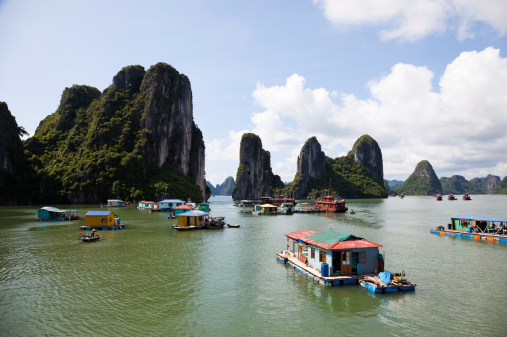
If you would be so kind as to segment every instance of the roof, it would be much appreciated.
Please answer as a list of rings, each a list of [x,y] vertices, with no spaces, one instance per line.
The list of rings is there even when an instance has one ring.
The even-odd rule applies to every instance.
[[[297,240],[328,250],[334,250],[358,248],[367,248],[382,247],[382,245],[348,234],[328,230],[324,232],[320,232],[309,230],[302,230],[294,233],[286,234],[286,236],[292,239]]]
[[[114,212],[108,211],[89,211],[84,215],[87,216],[106,216]]]
[[[150,203],[148,204],[156,203],[153,201],[147,201],[141,200],[143,201],[139,201],[139,203]]]
[[[352,235],[339,232],[336,232],[332,230],[328,230],[324,232],[307,235],[306,238],[313,240],[313,241],[331,245],[337,242],[338,241],[344,241],[350,238],[357,238],[353,236]]]
[[[120,202],[124,202],[122,200],[118,199],[109,199],[106,201],[110,202],[114,202],[115,201]]]
[[[262,204],[264,205],[260,205],[260,207],[264,207],[266,208],[269,207],[274,208],[278,207],[270,204]]]
[[[160,203],[185,203],[185,201],[177,199],[164,199],[164,200],[157,202]]]
[[[501,222],[507,222],[507,219],[499,218],[489,218],[480,216],[465,214],[464,214],[462,215],[451,217],[451,219],[464,219],[478,221]]]
[[[178,217],[185,216],[201,216],[208,215],[209,213],[209,212],[191,211],[187,212],[185,212],[178,215],[177,215]]]
[[[320,232],[312,230],[303,230],[299,231],[287,234],[285,235],[288,237],[295,240],[298,240],[306,236],[306,235],[310,235],[316,233],[320,233]]]
[[[174,208],[175,209],[191,209],[193,208],[187,205],[180,205]]]

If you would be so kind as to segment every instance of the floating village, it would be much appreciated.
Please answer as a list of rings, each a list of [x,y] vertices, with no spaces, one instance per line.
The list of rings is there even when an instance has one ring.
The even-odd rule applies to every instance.
[[[341,233],[331,228],[323,232],[307,229],[285,234],[287,244],[282,251],[275,254],[277,260],[286,266],[305,276],[310,280],[325,287],[349,285],[359,285],[372,293],[384,293],[415,290],[416,284],[406,279],[404,270],[398,273],[389,272],[386,267],[385,254],[380,252],[381,244],[350,233]],[[157,202],[142,200],[135,204],[130,204],[118,199],[110,199],[100,207],[108,210],[89,211],[84,214],[85,224],[80,227],[79,239],[85,242],[99,241],[103,238],[97,231],[118,230],[127,229],[126,225],[113,210],[124,207],[137,207],[139,211],[158,212],[166,212],[167,218],[177,220],[172,229],[180,231],[232,228],[239,228],[241,224],[227,224],[225,217],[211,214],[211,206],[209,202],[195,203],[178,199],[165,199]],[[294,199],[279,195],[274,197],[263,196],[257,200],[235,200],[232,206],[237,207],[240,213],[256,216],[294,215],[300,213],[344,213],[355,214],[354,210],[348,208],[344,199],[331,195],[322,196],[311,203],[305,200],[299,203]],[[450,222],[446,226],[442,225],[430,230],[431,234],[476,240],[507,242],[507,219],[486,217],[468,214],[451,216]],[[83,220],[77,210],[63,210],[55,207],[45,206],[36,212],[35,221],[70,221]],[[458,200],[451,193],[446,200]],[[442,201],[442,195],[434,195],[437,201]],[[471,200],[470,195],[464,194],[463,200]],[[398,195],[402,200],[405,195]]]

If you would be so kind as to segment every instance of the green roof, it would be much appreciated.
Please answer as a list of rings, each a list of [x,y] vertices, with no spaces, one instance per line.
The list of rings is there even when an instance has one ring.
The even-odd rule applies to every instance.
[[[329,230],[319,233],[312,234],[304,237],[324,244],[331,245],[339,241],[344,241],[354,236],[352,235],[339,232],[336,232],[332,230]]]

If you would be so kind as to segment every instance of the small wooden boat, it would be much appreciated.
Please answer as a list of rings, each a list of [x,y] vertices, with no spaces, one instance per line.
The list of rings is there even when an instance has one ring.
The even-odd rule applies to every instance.
[[[231,228],[240,228],[240,225],[238,224],[228,224],[227,226]]]
[[[79,237],[79,239],[86,242],[95,241],[101,239],[102,235],[85,235],[81,234]]]
[[[398,274],[391,275],[389,283],[387,284],[381,280],[378,276],[365,276],[359,281],[361,286],[371,292],[376,293],[383,293],[412,290],[415,290],[416,284],[404,279]]]
[[[351,214],[355,214],[355,212],[352,208],[349,213]]]

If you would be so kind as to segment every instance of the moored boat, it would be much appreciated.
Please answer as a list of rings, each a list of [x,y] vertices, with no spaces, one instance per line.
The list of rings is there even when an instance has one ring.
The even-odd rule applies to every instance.
[[[348,209],[345,205],[345,201],[344,199],[340,199],[332,195],[327,195],[321,197],[317,199],[315,203],[314,208],[316,211],[323,211],[328,212],[343,213],[347,211]]]
[[[471,198],[468,193],[465,193],[463,196],[463,200],[471,200]]]
[[[455,196],[453,194],[449,194],[447,199],[450,200],[457,200]]]
[[[442,199],[443,199],[441,194],[438,194],[436,198],[437,201],[442,201]]]

